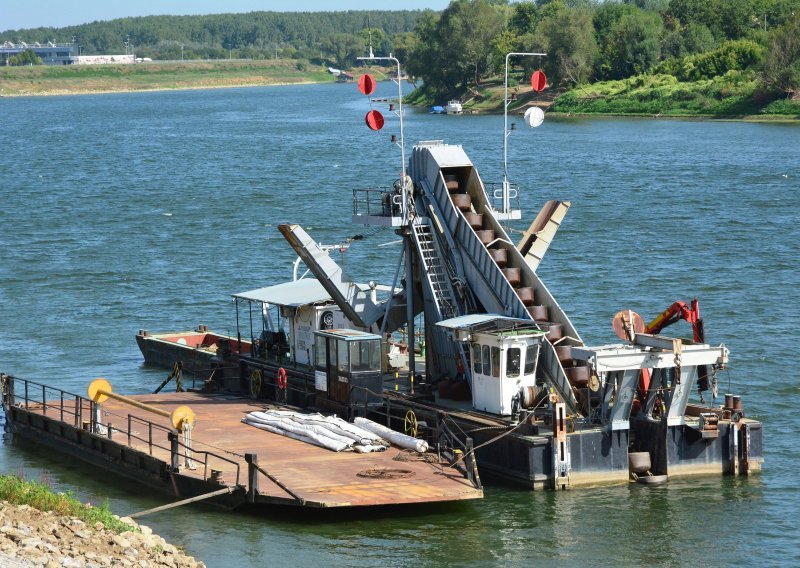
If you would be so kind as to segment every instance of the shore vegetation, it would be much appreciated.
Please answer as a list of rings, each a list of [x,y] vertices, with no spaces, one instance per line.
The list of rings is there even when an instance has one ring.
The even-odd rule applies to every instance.
[[[84,65],[17,67],[0,67],[0,95],[11,96],[83,94],[95,93],[254,86],[334,81],[334,77],[323,67],[300,60],[275,60],[232,61],[159,62],[119,65]]]
[[[131,50],[137,58],[152,58],[154,64],[53,69],[29,65],[21,68],[0,67],[0,95],[51,94],[260,85],[333,80],[327,68],[361,72],[360,55],[394,53],[418,88],[408,97],[411,104],[442,105],[451,99],[461,99],[465,111],[496,112],[503,109],[502,91],[505,55],[510,52],[547,53],[543,57],[512,57],[509,81],[516,99],[510,108],[520,110],[529,104],[554,104],[553,109],[564,113],[734,117],[752,116],[796,118],[800,113],[800,0],[463,0],[452,0],[444,11],[420,10],[357,12],[260,12],[198,16],[154,16],[122,19],[58,28],[0,31],[0,41],[71,41],[84,54],[108,54]],[[550,89],[534,98],[526,78],[538,67],[546,71]]]
[[[619,2],[584,0],[521,1],[453,0],[442,13],[426,12],[417,23],[408,56],[408,71],[424,83],[411,97],[418,104],[440,104],[452,98],[461,98],[465,110],[502,109],[502,93],[498,98],[495,85],[502,84],[506,52],[547,53],[545,57],[512,58],[509,82],[521,99],[532,98],[524,77],[537,68],[543,68],[556,95],[553,110],[568,113],[736,117],[777,115],[792,118],[800,117],[800,0],[624,0]]]
[[[88,524],[103,523],[105,528],[119,534],[133,530],[131,525],[123,522],[109,510],[107,502],[97,505],[84,504],[68,494],[62,493],[54,493],[46,484],[33,481],[27,481],[13,475],[1,475],[0,480],[0,499],[14,505],[26,505],[45,512],[50,511],[62,516],[74,517]]]

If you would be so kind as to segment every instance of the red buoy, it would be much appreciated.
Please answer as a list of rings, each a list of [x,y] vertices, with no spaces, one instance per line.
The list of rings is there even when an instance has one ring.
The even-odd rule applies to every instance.
[[[359,78],[358,85],[360,92],[366,95],[370,95],[374,92],[376,87],[376,83],[373,77],[368,74],[364,74]]]
[[[531,79],[531,84],[532,88],[535,92],[539,92],[543,90],[547,85],[547,81],[545,73],[540,70],[538,70],[532,74]]]
[[[383,116],[378,110],[372,110],[367,113],[365,117],[365,121],[368,127],[372,130],[376,131],[382,129],[385,121]]]

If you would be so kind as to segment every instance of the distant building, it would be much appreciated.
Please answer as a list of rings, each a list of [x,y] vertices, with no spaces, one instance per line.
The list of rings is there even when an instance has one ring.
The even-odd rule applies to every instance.
[[[67,65],[75,63],[78,49],[76,45],[67,43],[63,44],[48,42],[44,44],[37,42],[29,44],[24,42],[20,42],[16,44],[7,41],[0,45],[0,64],[8,66],[10,57],[16,56],[28,50],[32,50],[36,55],[42,59],[43,64],[48,65]]]
[[[354,80],[354,76],[348,73],[342,71],[337,76],[336,74],[336,78],[337,82],[342,83],[348,83],[353,81]]]
[[[134,54],[122,55],[93,55],[87,56],[83,55],[74,57],[74,63],[80,65],[91,65],[114,64],[134,64]],[[141,62],[144,60],[138,57],[135,62]]]

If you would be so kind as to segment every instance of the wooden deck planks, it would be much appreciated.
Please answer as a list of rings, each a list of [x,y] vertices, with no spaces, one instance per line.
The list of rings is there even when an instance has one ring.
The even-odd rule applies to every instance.
[[[246,414],[270,406],[247,399],[192,393],[164,393],[156,395],[138,395],[130,398],[169,412],[180,406],[190,406],[198,419],[191,435],[195,451],[205,450],[221,455],[238,463],[240,468],[239,484],[247,484],[247,465],[244,459],[245,452],[257,454],[259,465],[294,493],[314,506],[365,506],[445,501],[480,498],[483,492],[476,489],[456,470],[444,465],[427,463],[416,456],[394,447],[380,453],[360,454],[353,452],[335,452],[296,440],[267,432],[240,422]],[[126,429],[128,412],[169,428],[169,419],[133,408],[120,401],[109,399],[103,403],[103,423],[112,422],[117,429]],[[212,469],[221,471],[221,480],[228,484],[236,484],[236,467],[232,464],[209,457],[208,472],[203,471],[202,456],[197,455],[196,471],[181,467],[181,474],[201,478]],[[275,499],[291,499],[287,492],[263,475],[259,475],[259,494]],[[152,455],[169,463],[170,457],[165,431],[153,430],[153,440],[164,449],[152,448]],[[140,439],[132,440],[131,446],[145,453],[149,451],[147,426],[135,423],[132,429]],[[364,476],[377,470],[385,470],[398,478]],[[114,431],[114,440],[124,444],[127,440],[125,433]],[[394,460],[398,455],[408,461]]]

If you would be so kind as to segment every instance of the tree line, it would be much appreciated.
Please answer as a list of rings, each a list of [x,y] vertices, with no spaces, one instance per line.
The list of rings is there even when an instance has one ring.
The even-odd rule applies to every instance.
[[[326,63],[342,67],[354,65],[357,57],[367,54],[371,34],[375,53],[387,53],[393,49],[392,36],[412,31],[423,12],[417,10],[396,11],[296,12],[255,12],[244,14],[224,14],[200,16],[155,16],[122,18],[59,28],[44,27],[0,32],[0,41],[74,43],[80,45],[80,53],[87,55],[124,53],[131,46],[136,55],[156,59],[215,59],[230,58],[261,59],[273,57],[306,59],[316,63]]]
[[[490,77],[503,73],[505,54],[511,52],[547,52],[542,61],[520,60],[522,67],[542,66],[554,85],[568,87],[598,81],[623,79],[645,73],[669,73],[681,80],[692,81],[721,75],[733,70],[749,70],[758,74],[767,87],[797,96],[800,92],[800,0],[625,0],[619,1],[565,0],[508,2],[487,0],[453,0],[442,13],[425,12],[417,23],[414,31],[402,45],[409,73],[424,80],[423,91],[433,99],[462,94]]]
[[[695,81],[735,71],[755,72],[769,89],[800,97],[800,0],[546,0],[510,2],[506,0],[453,0],[444,11],[259,12],[200,16],[155,16],[118,19],[75,26],[0,32],[0,41],[77,42],[83,54],[113,54],[132,46],[137,56],[156,59],[295,58],[346,69],[357,64],[357,57],[367,54],[370,43],[376,54],[394,53],[410,75],[424,82],[419,95],[434,99],[458,96],[502,72],[506,52],[547,52],[542,61],[518,60],[519,65],[526,73],[536,66],[544,67],[552,84],[565,87],[650,73],[670,74],[682,81]]]

